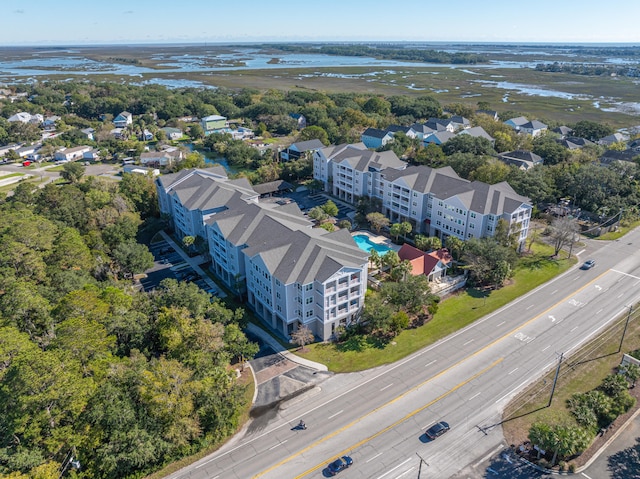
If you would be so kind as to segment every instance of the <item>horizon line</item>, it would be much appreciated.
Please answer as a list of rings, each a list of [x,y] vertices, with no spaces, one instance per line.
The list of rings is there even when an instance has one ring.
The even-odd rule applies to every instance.
[[[203,40],[199,41],[148,41],[116,42],[79,43],[23,44],[1,44],[0,48],[62,48],[132,46],[200,46],[215,45],[224,46],[247,45],[304,44],[319,44],[323,45],[352,44],[417,44],[434,45],[438,44],[445,45],[483,45],[487,46],[496,45],[550,46],[640,46],[640,42],[600,41],[522,41],[512,40],[492,41],[480,40],[476,41],[468,40],[263,40],[239,40],[235,41],[225,40],[218,40],[208,41]]]

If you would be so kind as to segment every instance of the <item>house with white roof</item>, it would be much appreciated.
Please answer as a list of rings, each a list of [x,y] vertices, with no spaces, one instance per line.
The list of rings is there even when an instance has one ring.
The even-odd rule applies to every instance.
[[[484,138],[491,142],[492,145],[495,144],[495,139],[491,136],[480,126],[475,126],[477,127],[473,127],[461,130],[457,135],[468,135],[479,138]]]
[[[9,122],[13,122],[30,123],[38,125],[43,123],[44,119],[43,115],[39,114],[35,114],[33,115],[27,112],[20,112],[11,116],[6,120]]]
[[[92,150],[92,147],[88,146],[78,146],[71,148],[64,148],[55,152],[54,157],[55,161],[63,162],[67,162],[72,161],[83,158],[84,154]]]

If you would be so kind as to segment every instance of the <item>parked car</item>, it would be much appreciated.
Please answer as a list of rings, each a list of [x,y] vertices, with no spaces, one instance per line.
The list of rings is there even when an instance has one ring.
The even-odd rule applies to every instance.
[[[443,421],[441,421],[433,425],[426,430],[426,435],[430,440],[434,440],[444,434],[450,429],[449,424]]]
[[[332,462],[328,466],[328,471],[330,476],[334,476],[343,470],[348,468],[354,463],[351,457],[345,455]]]
[[[581,267],[581,269],[586,270],[590,269],[595,266],[595,260],[591,259],[590,259],[586,261],[585,261]]]

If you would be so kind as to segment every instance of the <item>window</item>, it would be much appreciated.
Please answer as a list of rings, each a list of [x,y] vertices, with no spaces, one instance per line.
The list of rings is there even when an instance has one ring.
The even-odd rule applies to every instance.
[[[311,297],[307,297],[305,301],[306,304],[311,304],[313,302],[313,298]]]
[[[476,214],[475,212],[471,212],[470,215],[471,218],[476,218]]]

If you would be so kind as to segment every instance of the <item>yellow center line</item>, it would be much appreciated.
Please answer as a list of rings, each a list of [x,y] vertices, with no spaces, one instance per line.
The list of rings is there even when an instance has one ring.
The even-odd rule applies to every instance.
[[[259,477],[283,465],[328,440],[352,427],[357,423],[361,421],[382,409],[396,402],[421,387],[446,373],[451,368],[447,368],[433,377],[410,389],[388,402],[376,408],[339,429],[313,443],[289,457],[284,459],[278,463],[264,471],[254,476],[254,479]],[[341,456],[354,449],[376,438],[432,405],[441,400],[502,362],[504,358],[500,358],[485,368],[428,403],[409,413],[399,420],[372,435],[349,447],[332,458],[331,460]],[[324,462],[317,465],[298,476],[295,479],[303,477],[315,471],[324,466],[328,462]]]
[[[465,361],[484,352],[506,338],[511,336],[521,329],[527,326],[573,296],[579,293],[609,272],[605,271],[582,287],[568,295],[531,319],[520,325],[504,335],[496,339],[474,353],[462,359],[439,373],[384,404],[317,441],[254,476],[252,479],[256,479],[279,467],[350,428],[360,421],[403,398],[412,392],[447,373]],[[500,358],[487,367],[465,381],[460,383],[434,400],[414,411],[390,426],[346,449],[333,457],[330,461],[368,442],[428,407],[448,396],[455,391],[499,364],[505,358]],[[328,462],[324,462],[299,475],[295,479],[303,477],[324,466]]]

